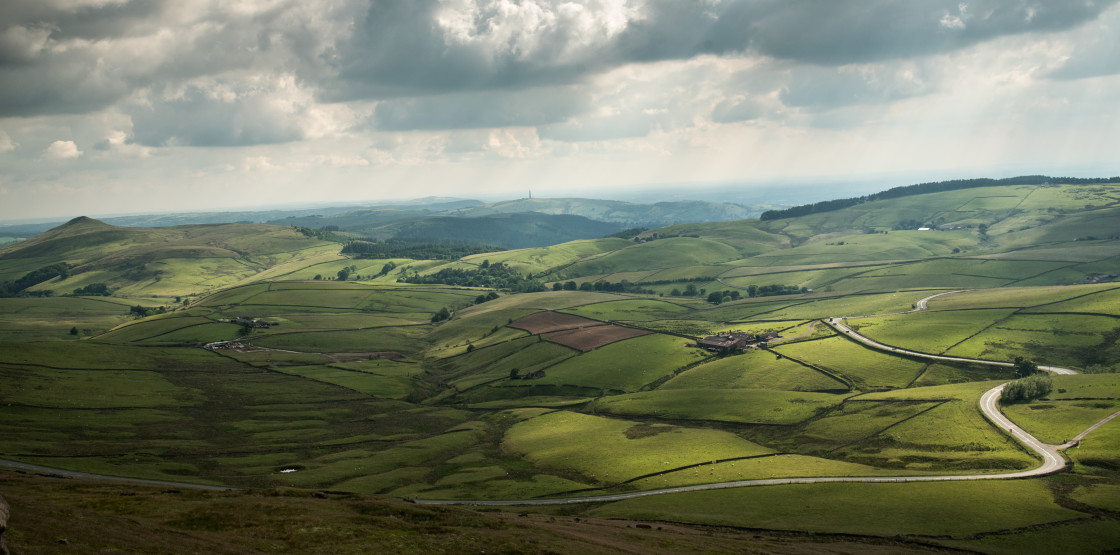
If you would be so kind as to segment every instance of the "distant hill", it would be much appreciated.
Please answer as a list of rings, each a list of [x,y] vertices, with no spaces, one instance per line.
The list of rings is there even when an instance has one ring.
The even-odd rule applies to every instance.
[[[232,284],[295,260],[336,259],[339,244],[308,237],[288,227],[254,224],[220,224],[148,228],[119,227],[86,217],[79,217],[27,240],[0,247],[0,281],[12,281],[45,266],[62,263],[69,265],[68,275],[35,285],[30,291],[50,290],[59,295],[96,283],[103,283],[112,289],[130,295],[174,295],[196,293]]]
[[[395,222],[376,229],[374,234],[400,239],[431,241],[439,242],[453,240],[459,242],[501,246],[505,248],[518,248],[541,247],[581,239],[599,238],[622,230],[622,225],[592,220],[585,217],[573,215],[554,215],[534,213],[511,213],[466,218],[462,217],[438,216]]]
[[[741,294],[777,285],[780,291],[815,290],[858,292],[893,291],[918,287],[976,288],[1030,285],[1057,285],[1120,280],[1120,183],[1041,184],[966,187],[916,194],[891,195],[841,208],[785,218],[678,224],[645,231],[630,240],[581,241],[511,253],[470,256],[464,261],[474,265],[488,258],[544,280],[549,285],[557,281],[622,283],[668,296],[686,292],[737,291]],[[428,266],[428,274],[464,265]]]
[[[760,215],[761,220],[770,220],[795,217],[815,213],[835,211],[867,202],[938,192],[942,192],[983,187],[1017,185],[1047,185],[1051,183],[1084,185],[1114,183],[1120,182],[1120,177],[1102,178],[1057,178],[1040,175],[1033,175],[1000,179],[980,178],[932,182],[892,188],[878,193],[857,197],[829,200],[777,210],[768,210]]]
[[[599,221],[621,224],[627,227],[658,227],[677,223],[739,220],[757,217],[763,210],[759,208],[727,203],[700,201],[680,201],[645,204],[606,200],[571,198],[552,199],[548,198],[536,198],[505,201],[473,206],[449,212],[449,215],[475,217],[484,215],[529,212],[559,215],[576,215]]]
[[[374,211],[404,214],[404,217],[423,215],[464,208],[482,204],[482,201],[441,197],[427,197],[404,202],[368,204],[291,209],[253,210],[213,212],[193,212],[120,216],[101,218],[103,222],[113,225],[127,227],[165,227],[181,225],[231,223],[274,223],[278,225],[303,225],[311,227],[318,222],[317,218],[351,212]],[[30,237],[63,224],[62,219],[41,223],[0,226],[0,235],[23,238]]]

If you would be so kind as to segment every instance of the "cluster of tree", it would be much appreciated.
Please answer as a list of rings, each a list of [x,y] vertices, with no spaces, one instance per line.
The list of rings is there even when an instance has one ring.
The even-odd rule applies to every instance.
[[[452,315],[450,311],[447,307],[443,307],[436,313],[431,317],[431,322],[435,323],[444,321],[449,319]]]
[[[633,239],[636,240],[638,235],[648,230],[647,228],[641,227],[637,227],[633,228],[629,228],[606,236],[607,237],[616,237],[629,240]]]
[[[145,307],[141,305],[130,306],[130,314],[136,315],[141,317],[145,317],[152,314],[161,314],[165,313],[167,309],[163,306],[155,307]]]
[[[353,273],[356,280],[361,278],[356,274],[357,270],[357,267],[353,265],[340,269],[337,273],[337,277],[339,281],[348,281]]]
[[[933,182],[897,187],[866,196],[838,199],[797,206],[788,209],[766,211],[759,216],[764,221],[796,217],[811,214],[838,210],[867,202],[931,193],[983,187],[1010,185],[1041,185],[1049,183],[1076,184],[1075,185],[1113,183],[1120,182],[1120,177],[1102,178],[1077,178],[1065,177],[1055,178],[1036,174],[1035,176],[1023,176],[1001,179],[979,178]]]
[[[73,294],[75,296],[109,296],[112,294],[112,290],[104,283],[92,283],[80,288],[74,289]]]
[[[484,295],[480,295],[475,298],[474,304],[478,305],[498,298],[499,297],[498,293],[492,291],[492,292]]]
[[[716,304],[730,300],[737,300],[743,296],[740,291],[730,290],[709,293],[704,289],[698,289],[693,283],[688,283],[683,291],[675,288],[670,292],[671,296],[707,296],[709,302]],[[791,285],[781,285],[775,284],[759,286],[751,283],[747,288],[747,297],[763,297],[806,293],[810,290]]]
[[[1006,385],[1003,391],[1000,403],[1009,404],[1025,402],[1044,397],[1052,391],[1052,380],[1048,374],[1040,373],[1013,381]]]
[[[337,226],[328,226],[318,229],[302,226],[293,225],[292,228],[306,237],[341,243],[345,243],[352,238],[335,232],[338,230]]]
[[[708,302],[714,304],[720,304],[723,302],[738,300],[741,296],[740,292],[736,290],[727,290],[723,291],[717,291],[709,293],[707,299]]]
[[[574,281],[568,281],[563,283],[557,282],[553,284],[553,291],[570,290],[620,292],[640,294],[657,294],[652,290],[643,288],[640,284],[636,284],[625,280],[616,283],[608,282],[603,280],[599,280],[594,282],[585,281],[577,285]]]
[[[478,269],[445,268],[433,274],[425,275],[415,274],[397,279],[401,282],[419,284],[442,284],[458,286],[479,287],[506,290],[517,292],[537,292],[545,290],[544,286],[530,275],[526,277],[500,262],[492,264],[485,260]]]
[[[348,254],[360,259],[381,259],[402,258],[418,260],[454,260],[471,255],[504,250],[500,248],[486,245],[450,242],[428,242],[399,239],[389,239],[385,241],[367,240],[356,240],[347,242],[342,249],[342,254]]]
[[[70,267],[65,261],[47,266],[34,270],[15,280],[6,282],[0,283],[0,297],[8,297],[31,294],[25,292],[26,289],[33,286],[47,281],[56,277],[60,277],[65,280],[70,274]]]

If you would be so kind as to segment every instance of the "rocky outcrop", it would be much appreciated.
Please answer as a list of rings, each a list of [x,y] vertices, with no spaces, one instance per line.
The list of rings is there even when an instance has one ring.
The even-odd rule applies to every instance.
[[[0,498],[0,555],[10,555],[5,538],[6,527],[10,512],[9,506],[1,496]]]

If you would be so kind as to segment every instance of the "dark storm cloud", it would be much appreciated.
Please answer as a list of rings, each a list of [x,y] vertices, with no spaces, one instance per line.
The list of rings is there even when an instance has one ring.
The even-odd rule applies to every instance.
[[[324,101],[384,100],[374,119],[378,127],[395,129],[553,123],[569,119],[577,103],[528,98],[551,87],[579,85],[592,76],[633,63],[688,59],[699,55],[762,55],[800,65],[831,67],[935,55],[1007,35],[1068,29],[1089,21],[1120,0],[1085,2],[1048,2],[1021,0],[728,0],[720,2],[648,0],[619,11],[605,2],[463,0],[453,5],[435,0],[342,0],[330,3],[290,1],[264,5],[208,3],[194,11],[177,3],[143,0],[84,5],[33,0],[0,1],[0,117],[90,112],[111,106],[132,95],[237,72],[246,80],[258,76],[292,75]],[[521,112],[504,115],[470,94],[482,91],[522,91],[513,107]],[[794,83],[783,98],[790,103],[809,105],[818,93]],[[903,92],[872,89],[871,94],[850,93],[847,103],[893,99]],[[715,117],[738,120],[751,114],[726,104]],[[458,109],[433,99],[453,93],[465,94]],[[154,105],[172,117],[189,107],[167,103]],[[1066,72],[1084,74],[1112,69],[1081,69],[1071,64]],[[190,104],[192,111],[211,101],[202,95]],[[161,128],[150,120],[141,127]],[[163,132],[150,135],[155,143]]]
[[[518,88],[571,82],[586,72],[593,63],[586,56],[574,62],[558,62],[553,55],[563,46],[566,37],[562,29],[538,29],[539,33],[534,39],[550,45],[534,56],[525,56],[517,44],[494,44],[483,41],[457,45],[436,22],[438,0],[372,0],[365,15],[351,39],[341,44],[337,83],[326,90],[326,97],[333,100],[402,96],[423,92],[511,88]],[[483,8],[473,19],[474,31],[485,35],[492,23],[493,13]]]
[[[94,40],[120,37],[150,30],[152,25],[158,23],[160,14],[167,2],[163,0],[133,0],[117,3],[107,3],[103,5],[80,5],[66,8],[50,2],[22,1],[16,0],[0,3],[0,20],[3,26],[45,26],[50,27],[52,39],[83,39]]]
[[[1118,1],[1044,3],[1024,0],[914,0],[769,0],[710,3],[651,0],[623,31],[606,41],[572,53],[571,36],[563,26],[543,28],[530,53],[513,40],[496,45],[482,41],[460,44],[450,39],[446,29],[437,24],[438,2],[431,0],[404,2],[374,0],[353,37],[340,46],[339,84],[327,94],[338,98],[379,97],[458,90],[513,88],[575,81],[588,74],[630,63],[685,59],[704,54],[718,55],[751,52],[799,63],[833,66],[926,56],[948,52],[1006,35],[1065,30],[1098,17],[1102,11]],[[479,0],[471,23],[473,36],[484,37],[494,29],[496,15],[485,8],[494,2]],[[537,4],[546,11],[558,9],[554,3],[542,0]]]
[[[1002,36],[1033,32],[1047,32],[1068,29],[1096,18],[1117,0],[1090,2],[1042,2],[1031,0],[935,0],[913,1],[881,0],[805,0],[796,2],[737,2],[722,16],[718,34],[739,33],[749,37],[749,46],[764,55],[801,62],[824,65],[839,65],[923,56],[948,52]]]

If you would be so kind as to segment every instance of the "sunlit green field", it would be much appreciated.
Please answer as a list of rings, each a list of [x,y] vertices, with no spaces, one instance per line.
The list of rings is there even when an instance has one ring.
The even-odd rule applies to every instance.
[[[706,420],[766,424],[790,424],[803,421],[825,408],[841,403],[843,397],[831,394],[738,389],[720,390],[705,390],[667,389],[655,391],[614,396],[591,403],[585,408],[590,412],[630,418],[641,417],[676,420]]]
[[[611,344],[560,363],[548,369],[545,377],[534,381],[541,384],[573,385],[619,391],[635,391],[690,364],[700,362],[708,355],[704,350],[684,347],[687,341],[677,337],[661,335],[648,335]]]
[[[274,228],[260,237],[211,236],[215,243],[136,251],[124,237],[79,241],[64,252],[87,270],[35,286],[57,296],[0,299],[0,457],[86,472],[252,488],[290,488],[426,499],[525,499],[543,496],[581,496],[760,478],[992,474],[1036,468],[1038,458],[984,417],[977,405],[984,392],[1015,377],[1011,369],[886,354],[846,338],[819,320],[837,316],[876,341],[916,351],[1000,361],[1023,357],[1038,363],[1104,372],[1120,366],[1120,287],[1103,281],[1120,272],[1112,239],[1115,214],[1101,207],[1120,198],[1113,188],[1075,190],[1034,186],[990,188],[872,202],[803,218],[685,225],[643,232],[637,241],[609,238],[471,256],[459,261],[398,261],[392,274],[373,278],[385,261],[342,258],[337,246]],[[1071,471],[1045,478],[967,483],[784,485],[674,494],[551,510],[558,515],[638,518],[814,533],[867,534],[877,541],[1001,552],[1068,546],[1072,552],[1111,548],[1120,534],[1115,516],[1120,447],[1118,418],[1067,450]],[[1061,443],[1120,408],[1120,373],[1053,377],[1054,390],[1040,400],[1003,407],[1009,417],[1045,442]],[[396,283],[397,277],[452,267],[470,270],[488,259],[534,275],[540,284],[628,280],[655,294],[558,291],[519,293],[474,288]],[[582,351],[510,325],[521,318],[549,309],[655,332]],[[721,356],[695,347],[698,337],[731,330],[781,335],[763,347]],[[47,244],[42,255],[0,259],[0,276],[9,281],[52,262]],[[103,280],[121,287],[112,297],[59,297],[74,287]],[[151,272],[126,281],[122,272],[91,260],[142,261]],[[794,295],[746,298],[751,284],[808,287]],[[902,219],[965,226],[945,232],[894,229]],[[743,299],[715,304],[707,302],[707,291],[738,290]],[[352,264],[362,279],[344,282],[326,279]],[[230,319],[259,318],[273,325],[247,330]],[[166,312],[142,318],[128,313],[137,304]],[[236,338],[241,343],[211,351],[201,344]],[[149,238],[176,241],[183,230],[167,230]],[[673,296],[691,283],[706,294]],[[947,291],[922,312],[919,300]],[[432,321],[446,307],[449,320]]]

